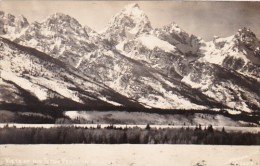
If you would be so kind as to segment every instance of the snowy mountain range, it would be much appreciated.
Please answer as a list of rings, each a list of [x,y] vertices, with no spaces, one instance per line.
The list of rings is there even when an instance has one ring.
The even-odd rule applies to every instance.
[[[232,36],[225,38],[216,37],[208,43],[195,35],[187,33],[174,22],[161,28],[153,28],[147,15],[140,8],[138,4],[130,4],[112,18],[102,32],[97,32],[86,26],[82,26],[76,19],[61,13],[56,13],[41,22],[35,22],[29,23],[26,18],[22,16],[17,17],[0,11],[0,104],[6,108],[11,105],[23,105],[35,107],[45,107],[62,108],[68,110],[72,109],[95,108],[109,109],[119,107],[142,109],[171,109],[194,110],[209,110],[216,111],[225,110],[230,114],[249,114],[260,115],[260,41],[252,31],[246,28],[240,29]]]

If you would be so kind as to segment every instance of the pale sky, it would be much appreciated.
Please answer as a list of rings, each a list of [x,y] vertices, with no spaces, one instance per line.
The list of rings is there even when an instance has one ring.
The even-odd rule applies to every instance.
[[[56,12],[61,12],[69,15],[77,19],[83,26],[87,25],[95,30],[99,31],[104,28],[112,17],[114,15],[121,10],[127,5],[133,3],[138,3],[140,7],[148,16],[154,28],[159,27],[175,22],[183,29],[189,33],[191,33],[201,37],[206,40],[211,40],[214,35],[217,35],[221,37],[226,37],[234,34],[240,27],[247,27],[256,33],[257,37],[260,38],[260,2],[192,2],[170,1],[81,1],[66,1],[58,0],[54,1],[44,0],[39,1],[33,0],[0,0],[0,10],[7,12],[16,16],[20,14],[24,15],[28,20],[29,22],[38,21],[42,21],[50,15]]]

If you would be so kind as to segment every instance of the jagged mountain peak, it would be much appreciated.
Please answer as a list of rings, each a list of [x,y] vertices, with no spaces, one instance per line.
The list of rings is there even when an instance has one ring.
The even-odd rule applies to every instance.
[[[131,20],[135,24],[143,22],[141,23],[145,24],[143,23],[148,23],[150,28],[151,28],[150,22],[147,15],[145,13],[140,7],[137,3],[132,3],[134,4],[130,4],[124,7],[124,9],[122,10],[114,16],[110,22],[114,24],[117,21],[122,21],[122,19],[127,19],[127,18]]]
[[[145,12],[141,10],[138,4],[134,3],[123,7],[125,8],[118,13],[110,20],[108,26],[100,33],[102,34],[108,39],[113,42],[117,43],[129,38],[130,37],[131,39],[143,33],[151,32],[152,28],[151,23],[148,17],[145,13]]]
[[[169,24],[162,27],[161,30],[167,33],[171,34],[175,34],[183,36],[188,36],[192,38],[195,38],[199,40],[202,40],[201,37],[199,37],[193,34],[188,33],[183,29],[175,22],[173,22],[169,23]]]
[[[216,36],[218,35],[213,36],[213,40],[212,41],[216,47],[217,49],[221,49],[225,47],[227,48],[231,48],[232,49],[237,48],[237,50],[241,50],[245,47],[252,51],[253,48],[252,47],[255,47],[260,44],[254,32],[249,29],[250,28],[243,28],[239,29],[234,35],[227,37],[221,38],[223,37]]]
[[[248,28],[244,28],[246,27],[243,28],[238,30],[238,31],[234,36],[234,38],[238,40],[239,42],[244,44],[245,46],[250,47],[257,45],[259,45],[260,44],[259,41],[256,36],[255,33]]]
[[[40,22],[38,22],[36,21],[31,24],[30,25],[26,32],[26,33],[37,32],[37,34],[41,33],[41,36],[51,35],[53,36],[54,34],[59,36],[64,34],[69,35],[86,36],[83,26],[80,24],[78,20],[74,18],[69,15],[63,13],[59,13],[59,12],[51,15],[44,20]]]
[[[142,11],[140,7],[137,3],[134,3],[127,5],[117,14],[125,14],[129,16],[140,17],[146,15],[144,11],[143,10]]]
[[[256,36],[254,32],[248,28],[244,27],[244,28],[239,29],[235,35],[231,36],[232,38],[233,44],[235,48],[244,54],[248,56],[248,57],[252,62],[253,63],[260,64],[260,41]]]
[[[62,24],[64,26],[80,26],[81,28],[81,24],[74,18],[66,14],[62,13],[55,13],[51,15],[48,18],[42,22],[45,23],[49,25],[57,25]]]
[[[171,23],[161,28],[156,29],[151,33],[156,36],[162,40],[166,41],[173,45],[182,53],[186,55],[194,55],[198,53],[200,45],[201,45],[201,38],[198,37],[192,34],[190,34],[181,29],[179,25],[174,22],[171,22]]]
[[[249,35],[253,37],[256,37],[255,33],[249,28],[244,27],[237,30],[239,31],[235,34],[237,35],[241,35],[239,36],[244,35]]]
[[[165,26],[164,25],[162,29],[167,31],[170,32],[174,32],[172,31],[179,32],[183,32],[183,29],[180,28],[179,25],[174,22],[171,22],[171,23]]]
[[[67,19],[65,18],[69,19],[72,19],[72,17],[64,13],[58,12],[55,13],[50,15],[47,19],[47,20],[50,19]]]
[[[9,13],[3,12],[5,11],[0,11],[0,19],[4,20],[3,19],[10,21],[8,22],[17,22],[19,21],[24,23],[25,24],[29,24],[28,20],[26,19],[28,18],[26,18],[22,15],[15,16]]]
[[[21,31],[29,26],[29,22],[28,21],[25,17],[21,15],[17,16],[17,17],[11,14],[0,11],[0,35],[7,38],[12,39],[14,39]]]
[[[24,16],[20,14],[17,16],[17,19],[22,20],[28,22],[27,18]]]
[[[243,28],[238,30],[236,34],[228,37],[222,38],[214,35],[213,41],[208,42],[204,48],[200,48],[203,50],[205,56],[203,57],[206,61],[223,66],[228,69],[231,69],[257,80],[259,80],[260,50],[260,43],[256,36],[249,28]]]
[[[15,18],[15,16],[11,14],[7,13],[3,11],[0,11],[0,17],[3,18]]]
[[[23,45],[33,47],[55,58],[58,58],[64,62],[70,65],[75,66],[80,58],[92,50],[96,48],[90,39],[90,35],[89,35],[84,27],[74,18],[66,14],[60,13],[54,13],[48,17],[48,18],[41,22],[34,22],[30,24],[28,28],[15,39],[16,42]]]

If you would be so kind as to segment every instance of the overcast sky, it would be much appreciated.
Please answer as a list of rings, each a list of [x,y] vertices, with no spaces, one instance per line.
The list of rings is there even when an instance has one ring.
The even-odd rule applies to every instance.
[[[86,25],[98,31],[103,29],[107,24],[111,17],[121,10],[128,4],[133,3],[138,3],[141,8],[148,15],[153,27],[161,27],[175,21],[183,29],[189,33],[195,34],[206,40],[211,40],[214,35],[217,35],[221,37],[226,37],[232,35],[240,28],[245,26],[254,31],[260,39],[260,2],[191,2],[169,1],[92,1],[49,1],[45,0],[37,1],[28,0],[24,1],[12,0],[0,0],[0,10],[16,15],[22,14],[31,22],[36,20],[41,21],[50,15],[56,12],[61,12],[75,17],[82,25]]]

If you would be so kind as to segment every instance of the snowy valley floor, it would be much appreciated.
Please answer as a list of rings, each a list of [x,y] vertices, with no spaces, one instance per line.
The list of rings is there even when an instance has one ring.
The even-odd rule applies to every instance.
[[[260,146],[223,146],[201,145],[131,145],[127,144],[119,145],[107,145],[91,144],[87,145],[75,144],[69,145],[0,145],[0,166],[22,166],[49,165],[62,166],[66,165],[70,166],[74,165],[81,166],[162,166],[233,166],[260,166]]]

